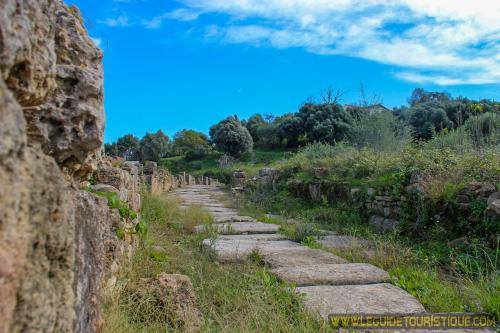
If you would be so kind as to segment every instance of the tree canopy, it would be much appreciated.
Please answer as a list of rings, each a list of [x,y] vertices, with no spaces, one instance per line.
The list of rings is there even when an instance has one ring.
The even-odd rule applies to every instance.
[[[253,139],[246,127],[239,121],[237,117],[229,117],[210,128],[210,134],[213,142],[216,146],[217,149],[234,157],[241,157],[246,153],[252,151],[253,147]]]

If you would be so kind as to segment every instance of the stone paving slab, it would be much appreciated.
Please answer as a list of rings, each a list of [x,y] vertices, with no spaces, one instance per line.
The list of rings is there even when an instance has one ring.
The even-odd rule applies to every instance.
[[[286,240],[285,236],[281,234],[246,234],[241,235],[221,235],[217,238],[220,240],[224,240],[245,241],[271,241]]]
[[[245,216],[236,216],[232,215],[230,216],[221,215],[217,216],[213,216],[215,221],[215,222],[220,223],[224,223],[224,222],[228,223],[233,222],[258,222],[258,221],[251,217]]]
[[[276,251],[273,249],[262,249],[262,256],[265,263],[272,268],[289,267],[294,267],[319,264],[342,264],[347,263],[347,261],[331,253],[317,249],[313,249],[296,243],[298,247],[285,252],[281,251]]]
[[[351,263],[347,264],[331,264],[309,265],[290,267],[283,267],[271,270],[272,273],[283,280],[295,283],[299,286],[324,285],[349,285],[368,284],[389,282],[390,278],[387,272],[370,264],[358,263]]]
[[[238,211],[235,210],[222,207],[210,207],[205,205],[204,208],[209,212],[215,214],[227,215],[231,215],[238,216]]]
[[[230,223],[217,223],[210,226],[204,225],[196,226],[195,229],[196,232],[202,232],[206,230],[206,228],[213,228],[217,232],[221,234],[264,234],[268,233],[270,234],[278,232],[280,228],[278,225],[270,224],[259,222],[232,222]]]
[[[326,247],[331,248],[342,250],[350,250],[348,249],[363,247],[369,245],[369,242],[365,240],[356,237],[343,235],[328,235],[324,236],[318,237],[317,241],[321,244]]]
[[[317,311],[323,318],[328,319],[329,314],[407,314],[424,313],[425,309],[415,298],[403,290],[390,284],[384,283],[382,284],[359,285],[343,286],[319,286],[299,287],[295,288],[298,293],[305,294],[305,304],[307,308],[313,311]]]
[[[267,241],[263,241],[247,239],[232,239],[228,240],[220,239],[205,239],[202,245],[212,248],[217,254],[218,261],[223,262],[240,262],[246,260],[251,253],[255,250],[260,252],[265,250],[282,251],[299,248],[301,246],[294,242],[286,240]]]

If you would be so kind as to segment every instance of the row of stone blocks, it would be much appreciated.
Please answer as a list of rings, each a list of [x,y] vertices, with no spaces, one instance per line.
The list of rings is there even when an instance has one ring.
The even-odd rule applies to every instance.
[[[193,176],[185,172],[184,172],[174,177],[175,181],[174,182],[177,186],[188,185],[195,185],[216,186],[220,186],[221,184],[220,182],[210,177],[205,176],[203,175],[196,177]]]

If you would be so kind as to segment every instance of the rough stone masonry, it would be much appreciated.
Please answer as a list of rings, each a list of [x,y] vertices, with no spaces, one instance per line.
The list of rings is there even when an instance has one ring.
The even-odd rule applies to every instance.
[[[141,179],[131,167],[115,170],[100,157],[104,128],[102,51],[96,47],[87,34],[77,7],[68,7],[60,0],[0,0],[0,333],[31,332],[98,332],[103,324],[99,303],[102,291],[133,246],[133,239],[117,239],[116,228],[125,223],[116,210],[110,210],[106,199],[80,189],[80,184],[102,167],[122,180],[109,185],[116,185],[122,199],[136,210],[140,204],[137,182]],[[110,178],[102,176],[102,183],[111,183]]]

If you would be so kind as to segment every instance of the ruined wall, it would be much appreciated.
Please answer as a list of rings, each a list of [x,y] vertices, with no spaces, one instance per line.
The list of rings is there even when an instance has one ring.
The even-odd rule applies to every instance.
[[[77,7],[68,7],[58,0],[1,0],[0,5],[0,263],[0,333],[31,332],[98,332],[102,324],[99,305],[99,298],[104,287],[110,283],[120,264],[133,247],[134,240],[117,238],[116,228],[130,226],[137,222],[121,217],[116,209],[110,209],[106,199],[81,189],[80,185],[95,174],[103,178],[102,183],[114,181],[121,199],[137,210],[140,206],[139,175],[124,165],[116,174],[100,157],[104,129],[102,52],[91,42]]]
[[[327,178],[328,171],[324,168],[315,168],[311,178],[307,180],[295,179],[284,179],[277,169],[269,168],[259,170],[259,177],[254,179],[248,179],[239,171],[233,172],[233,184],[238,184],[248,190],[257,190],[262,192],[275,191],[285,188],[294,196],[320,204],[348,203],[352,207],[358,210],[361,215],[365,216],[372,227],[381,232],[402,231],[416,236],[417,232],[424,234],[428,228],[438,225],[446,236],[463,238],[464,235],[480,235],[485,238],[495,246],[497,240],[494,228],[500,220],[500,189],[495,184],[481,183],[474,181],[467,183],[452,197],[446,200],[427,197],[424,190],[425,183],[419,177],[415,177],[404,187],[395,191],[391,188],[385,188],[355,187],[344,181],[332,181]],[[482,221],[491,221],[491,229],[485,226]],[[470,226],[470,230],[466,229],[466,224]]]

